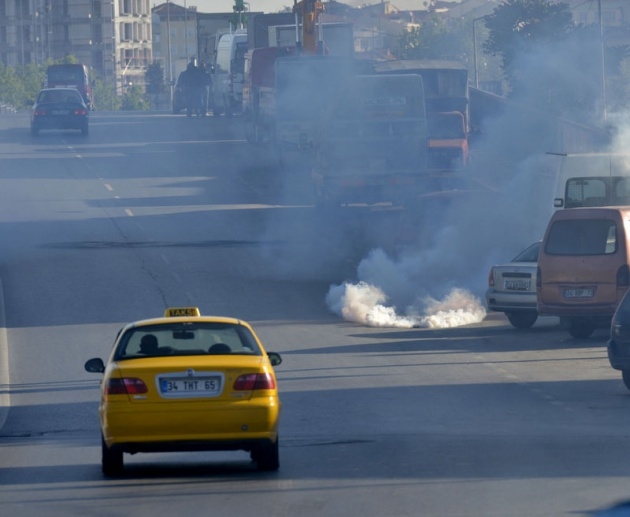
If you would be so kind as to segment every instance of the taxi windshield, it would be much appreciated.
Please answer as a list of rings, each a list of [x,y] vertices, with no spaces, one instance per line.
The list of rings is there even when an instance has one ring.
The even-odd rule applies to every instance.
[[[245,355],[262,355],[261,349],[253,335],[247,327],[238,324],[211,322],[186,322],[149,325],[130,329],[120,339],[115,356],[115,360],[154,356],[238,354]]]

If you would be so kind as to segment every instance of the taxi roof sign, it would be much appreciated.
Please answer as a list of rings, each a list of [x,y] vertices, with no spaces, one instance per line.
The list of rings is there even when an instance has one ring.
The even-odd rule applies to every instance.
[[[163,316],[167,318],[170,317],[197,317],[201,315],[199,309],[196,307],[178,307],[174,308],[167,308]]]

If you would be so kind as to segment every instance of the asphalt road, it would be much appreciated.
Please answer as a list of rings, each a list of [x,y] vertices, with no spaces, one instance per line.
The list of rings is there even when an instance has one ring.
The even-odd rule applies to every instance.
[[[399,210],[355,208],[325,214],[313,207],[306,162],[293,160],[281,170],[268,150],[252,148],[243,140],[239,118],[191,118],[163,113],[98,113],[93,113],[90,137],[53,131],[31,139],[25,117],[0,118],[0,272],[4,329],[0,338],[0,515],[75,516],[361,516],[484,517],[585,516],[628,496],[630,412],[630,394],[606,359],[604,330],[583,341],[574,340],[551,319],[541,319],[530,331],[515,331],[502,315],[492,314],[479,323],[453,328],[376,328],[346,321],[326,307],[325,299],[331,285],[356,280],[358,263],[376,246],[394,254],[401,246],[423,246],[432,225],[416,213],[414,243],[408,243],[409,224]],[[282,353],[284,362],[277,370],[282,401],[281,468],[277,473],[257,473],[245,452],[127,456],[125,477],[105,480],[100,473],[100,437],[96,410],[99,378],[82,370],[85,359],[107,356],[117,330],[128,321],[161,315],[167,306],[198,305],[203,313],[239,316],[253,323],[268,349]],[[484,291],[484,265],[470,264],[469,285]]]

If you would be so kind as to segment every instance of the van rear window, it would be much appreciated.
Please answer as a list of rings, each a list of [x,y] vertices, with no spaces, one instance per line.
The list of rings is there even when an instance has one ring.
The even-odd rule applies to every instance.
[[[562,220],[554,222],[550,229],[545,246],[545,253],[552,255],[565,255],[569,256],[586,255],[601,255],[614,254],[617,250],[617,232],[615,222],[610,220],[599,220],[585,219],[583,220]]]

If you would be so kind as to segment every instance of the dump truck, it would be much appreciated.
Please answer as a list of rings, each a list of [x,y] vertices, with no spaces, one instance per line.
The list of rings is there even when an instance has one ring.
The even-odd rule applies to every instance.
[[[403,74],[365,75],[359,74],[346,77],[329,97],[326,108],[318,118],[314,137],[314,162],[312,177],[317,203],[323,205],[339,205],[356,203],[367,204],[386,202],[401,204],[412,202],[420,195],[434,189],[427,167],[427,121],[421,75]]]

